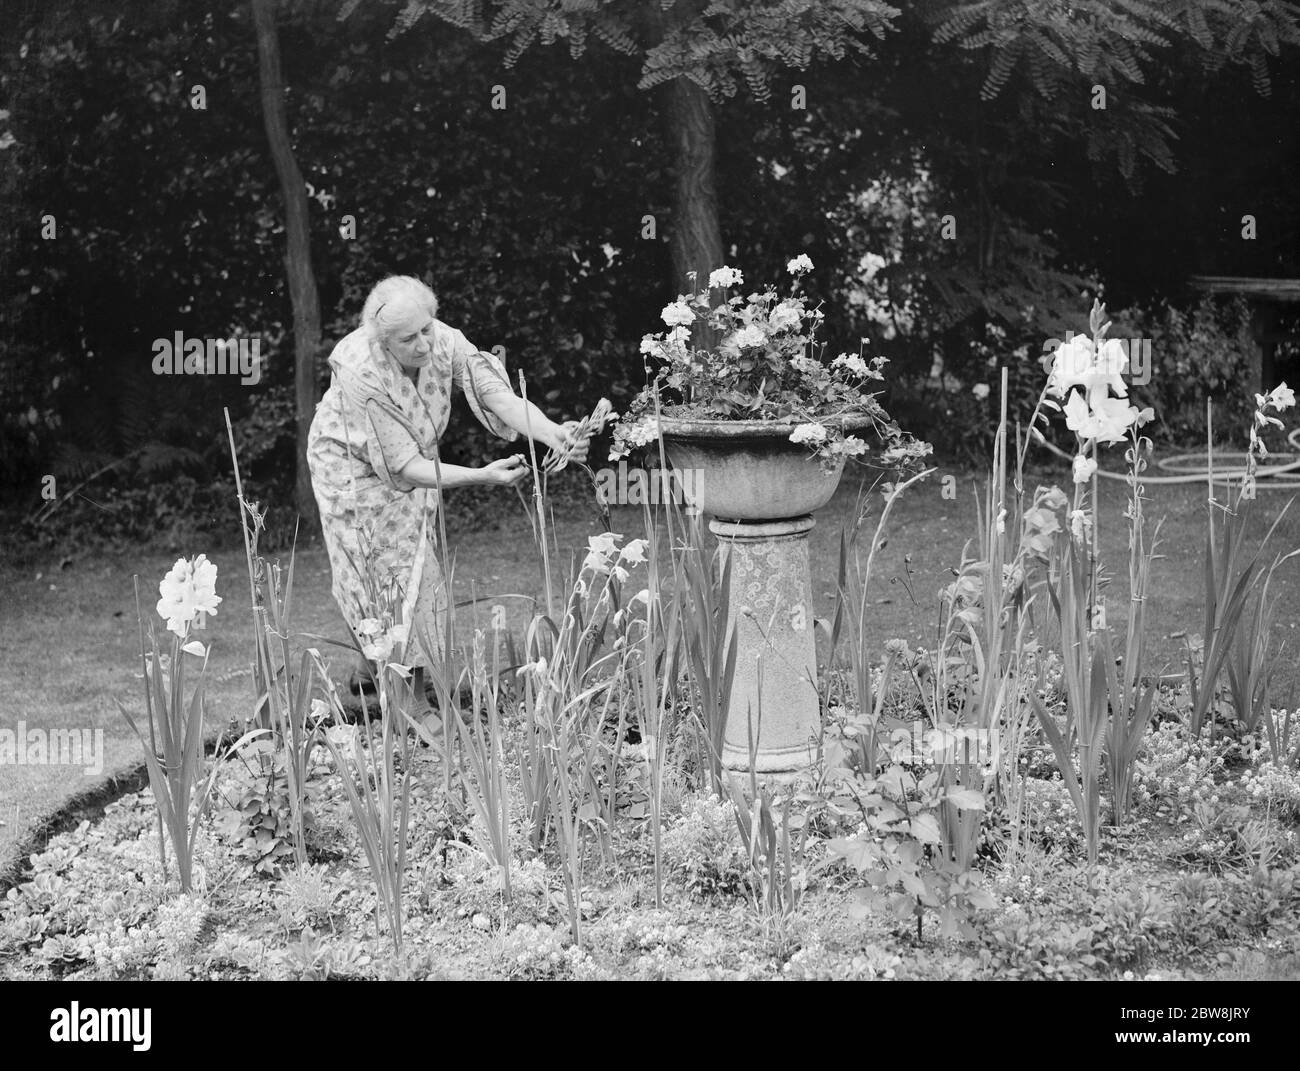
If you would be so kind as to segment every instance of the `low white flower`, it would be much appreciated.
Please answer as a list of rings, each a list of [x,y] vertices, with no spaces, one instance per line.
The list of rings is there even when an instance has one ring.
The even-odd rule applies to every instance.
[[[1072,468],[1074,484],[1080,484],[1087,483],[1097,471],[1097,464],[1095,460],[1080,453],[1074,458]]]
[[[728,288],[741,286],[743,282],[742,272],[736,269],[725,266],[713,271],[709,277],[709,288]]]
[[[1091,520],[1086,511],[1080,509],[1072,511],[1069,515],[1069,520],[1072,537],[1078,542],[1085,542],[1091,531]]]
[[[605,556],[613,554],[618,549],[617,543],[622,538],[621,534],[605,532],[588,538],[589,551]]]
[[[635,564],[646,562],[645,551],[648,545],[648,541],[644,539],[634,539],[625,546],[620,553],[620,560]]]
[[[796,427],[789,436],[789,441],[796,444],[803,443],[824,444],[827,438],[827,429],[819,423],[808,423]]]
[[[801,254],[790,260],[787,265],[787,271],[791,274],[797,276],[812,270],[814,264],[806,254]]]

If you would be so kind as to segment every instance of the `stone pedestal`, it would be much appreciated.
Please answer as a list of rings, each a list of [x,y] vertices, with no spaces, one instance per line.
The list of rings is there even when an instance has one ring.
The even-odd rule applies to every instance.
[[[795,775],[813,764],[821,726],[816,674],[814,616],[807,535],[816,524],[811,514],[782,520],[760,521],[711,520],[709,525],[731,563],[728,628],[735,628],[737,646],[735,672],[728,709],[722,760],[723,770],[747,775],[750,768],[750,730],[757,742],[755,773],[768,782]]]

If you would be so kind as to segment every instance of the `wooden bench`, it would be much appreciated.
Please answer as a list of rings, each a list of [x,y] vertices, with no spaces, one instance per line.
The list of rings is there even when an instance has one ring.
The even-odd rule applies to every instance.
[[[1194,289],[1216,295],[1240,295],[1246,299],[1251,309],[1251,333],[1254,346],[1252,365],[1253,390],[1261,393],[1277,385],[1276,351],[1279,342],[1300,340],[1300,333],[1278,330],[1278,322],[1282,306],[1300,304],[1300,279],[1263,278],[1197,275],[1188,280]]]

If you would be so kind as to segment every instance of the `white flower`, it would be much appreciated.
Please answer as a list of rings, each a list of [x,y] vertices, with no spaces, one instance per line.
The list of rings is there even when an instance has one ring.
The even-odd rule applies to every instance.
[[[990,388],[988,384],[984,383],[977,383],[972,388],[972,394],[979,400],[984,400],[988,398],[990,394]]]
[[[323,700],[319,698],[313,698],[311,702],[309,714],[309,719],[313,721],[318,721],[328,717],[330,710],[329,705]]]
[[[372,618],[365,618],[357,625],[357,632],[364,637],[373,637],[379,635],[382,631],[382,624],[378,619]]]
[[[725,266],[713,271],[709,277],[709,288],[728,288],[741,286],[743,282],[743,275],[739,270]]]
[[[191,562],[180,558],[159,584],[160,598],[156,606],[157,613],[167,621],[167,628],[178,636],[184,637],[199,614],[216,614],[221,598],[215,594],[217,567],[201,553]]]
[[[793,430],[789,437],[789,441],[796,444],[805,443],[824,444],[827,438],[827,429],[819,423],[807,423],[799,426]]]
[[[751,324],[742,328],[733,334],[730,339],[731,344],[737,349],[754,346],[764,345],[767,337],[762,328],[755,324]]]
[[[882,269],[886,266],[887,262],[882,255],[872,252],[868,252],[860,259],[859,268],[863,275],[863,281],[869,281]]]
[[[1081,543],[1085,541],[1091,530],[1091,520],[1085,510],[1074,510],[1069,515],[1071,534],[1076,541]]]
[[[833,448],[836,453],[846,456],[859,456],[865,453],[868,447],[866,442],[850,434],[840,441]]]
[[[638,446],[646,445],[656,439],[658,434],[656,421],[652,418],[646,418],[639,421],[628,429],[625,437],[627,441]]]
[[[629,607],[634,606],[639,603],[644,604],[648,606],[650,599],[650,593],[648,589],[642,589],[633,596],[629,603]]]
[[[1292,407],[1296,404],[1294,391],[1283,382],[1270,392],[1266,401],[1279,411]]]
[[[664,323],[671,327],[685,326],[694,322],[695,318],[694,314],[686,303],[680,300],[669,305],[665,306],[661,313],[661,317]]]
[[[1082,484],[1088,482],[1096,472],[1098,467],[1095,460],[1079,453],[1074,459],[1072,468],[1074,484]]]
[[[646,562],[645,553],[648,542],[644,539],[634,539],[623,548],[620,554],[620,560],[634,564],[639,564]]]
[[[787,267],[787,271],[791,274],[797,276],[812,270],[813,264],[809,257],[805,254],[801,254],[788,262]]]
[[[1107,396],[1111,388],[1120,398],[1128,395],[1121,374],[1128,366],[1128,358],[1123,344],[1117,340],[1110,340],[1102,344],[1100,350],[1095,350],[1091,339],[1083,335],[1077,335],[1056,349],[1049,378],[1048,391],[1058,397],[1063,397],[1072,386],[1079,386],[1087,393],[1089,404],[1094,406]]]
[[[661,342],[654,334],[648,334],[642,337],[639,350],[641,354],[649,356],[656,356],[659,352],[661,348]]]
[[[390,634],[384,633],[375,639],[362,644],[362,651],[366,658],[374,662],[385,662],[390,658],[393,648],[393,641]]]
[[[622,538],[621,534],[606,532],[594,536],[590,536],[588,542],[590,551],[605,556],[612,554],[617,550],[617,542]]]
[[[527,663],[521,666],[516,672],[517,677],[528,675],[539,681],[544,679],[548,668],[548,664],[546,659],[542,657],[535,662]]]
[[[842,354],[832,362],[832,367],[842,368],[854,375],[865,378],[869,371],[865,362],[859,355]]]
[[[802,322],[802,314],[798,306],[789,302],[782,302],[774,308],[769,318],[769,324],[773,332],[800,327]]]
[[[1067,426],[1085,440],[1089,441],[1095,439],[1103,443],[1121,442],[1126,436],[1127,430],[1136,420],[1139,415],[1137,408],[1118,398],[1103,397],[1085,400],[1083,395],[1072,392],[1064,407]]]

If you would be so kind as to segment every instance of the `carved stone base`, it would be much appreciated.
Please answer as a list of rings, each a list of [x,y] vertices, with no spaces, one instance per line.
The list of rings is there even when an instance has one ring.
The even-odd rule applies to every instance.
[[[728,627],[737,630],[736,668],[728,709],[722,761],[724,771],[747,773],[751,767],[750,733],[758,745],[753,769],[767,781],[795,775],[813,763],[820,729],[820,711],[817,685],[814,620],[807,535],[815,525],[814,517],[807,515],[779,521],[753,522],[710,520],[710,527],[731,563]]]

